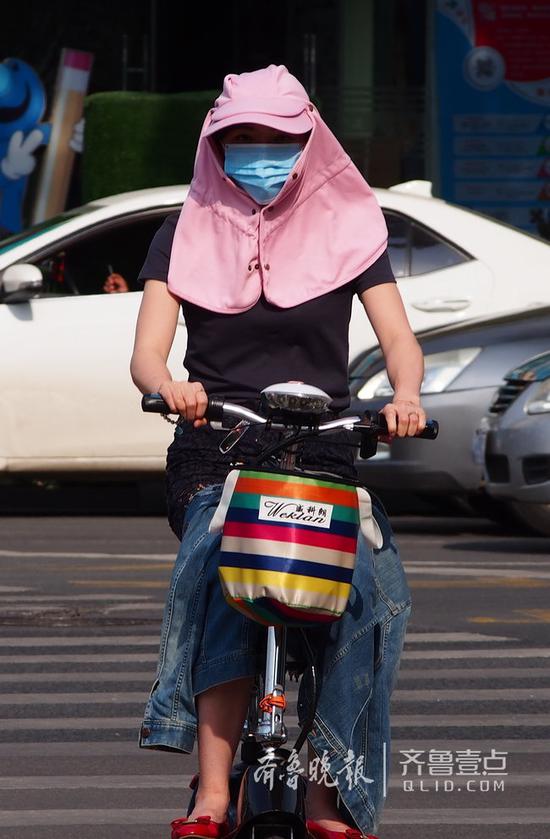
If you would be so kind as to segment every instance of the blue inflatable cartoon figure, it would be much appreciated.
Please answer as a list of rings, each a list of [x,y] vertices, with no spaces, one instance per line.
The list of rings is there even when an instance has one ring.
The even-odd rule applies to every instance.
[[[44,123],[40,123],[46,104],[45,92],[41,81],[31,66],[19,59],[7,58],[0,65],[0,236],[22,230],[22,205],[28,177],[36,165],[34,153],[40,145],[46,145],[50,138],[51,125]]]

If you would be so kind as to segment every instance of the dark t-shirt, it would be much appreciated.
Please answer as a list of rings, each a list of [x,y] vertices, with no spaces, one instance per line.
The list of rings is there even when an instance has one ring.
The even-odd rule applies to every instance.
[[[348,374],[348,333],[353,295],[379,284],[395,281],[386,250],[374,264],[354,280],[332,291],[299,305],[288,308],[280,308],[269,303],[262,294],[257,303],[246,312],[222,315],[182,300],[182,308],[188,334],[184,365],[191,381],[200,381],[209,395],[223,397],[230,401],[248,404],[256,399],[259,392],[268,385],[289,380],[298,380],[319,387],[332,396],[331,410],[339,411],[349,405]],[[140,287],[148,278],[167,282],[171,247],[179,212],[168,216],[154,237],[137,282]]]

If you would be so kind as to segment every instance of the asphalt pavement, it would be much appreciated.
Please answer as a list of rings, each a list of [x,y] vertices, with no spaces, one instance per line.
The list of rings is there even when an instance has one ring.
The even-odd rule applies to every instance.
[[[155,674],[163,602],[178,544],[163,517],[36,517],[0,517],[0,837],[54,839],[169,839],[169,820],[185,814],[190,778],[196,770],[196,757],[138,749],[137,735],[145,702]],[[550,834],[550,540],[508,534],[486,520],[395,516],[393,522],[414,599],[397,685],[392,697],[391,778],[378,837],[384,839],[449,839],[458,835],[472,839],[546,839]],[[288,715],[292,736],[297,733],[292,702]]]

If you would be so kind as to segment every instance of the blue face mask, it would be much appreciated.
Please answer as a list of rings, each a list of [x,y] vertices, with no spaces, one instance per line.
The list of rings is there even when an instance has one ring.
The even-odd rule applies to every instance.
[[[278,144],[248,144],[226,144],[225,149],[224,171],[255,200],[261,204],[267,204],[279,193],[300,155],[303,147],[298,143]]]

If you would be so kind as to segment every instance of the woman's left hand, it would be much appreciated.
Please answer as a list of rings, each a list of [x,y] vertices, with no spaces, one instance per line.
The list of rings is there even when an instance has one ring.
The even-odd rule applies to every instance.
[[[400,437],[413,436],[420,434],[426,425],[426,415],[420,404],[420,399],[406,399],[396,396],[391,403],[386,404],[381,412],[385,416],[388,427],[388,434],[386,440],[389,441],[396,436]]]

